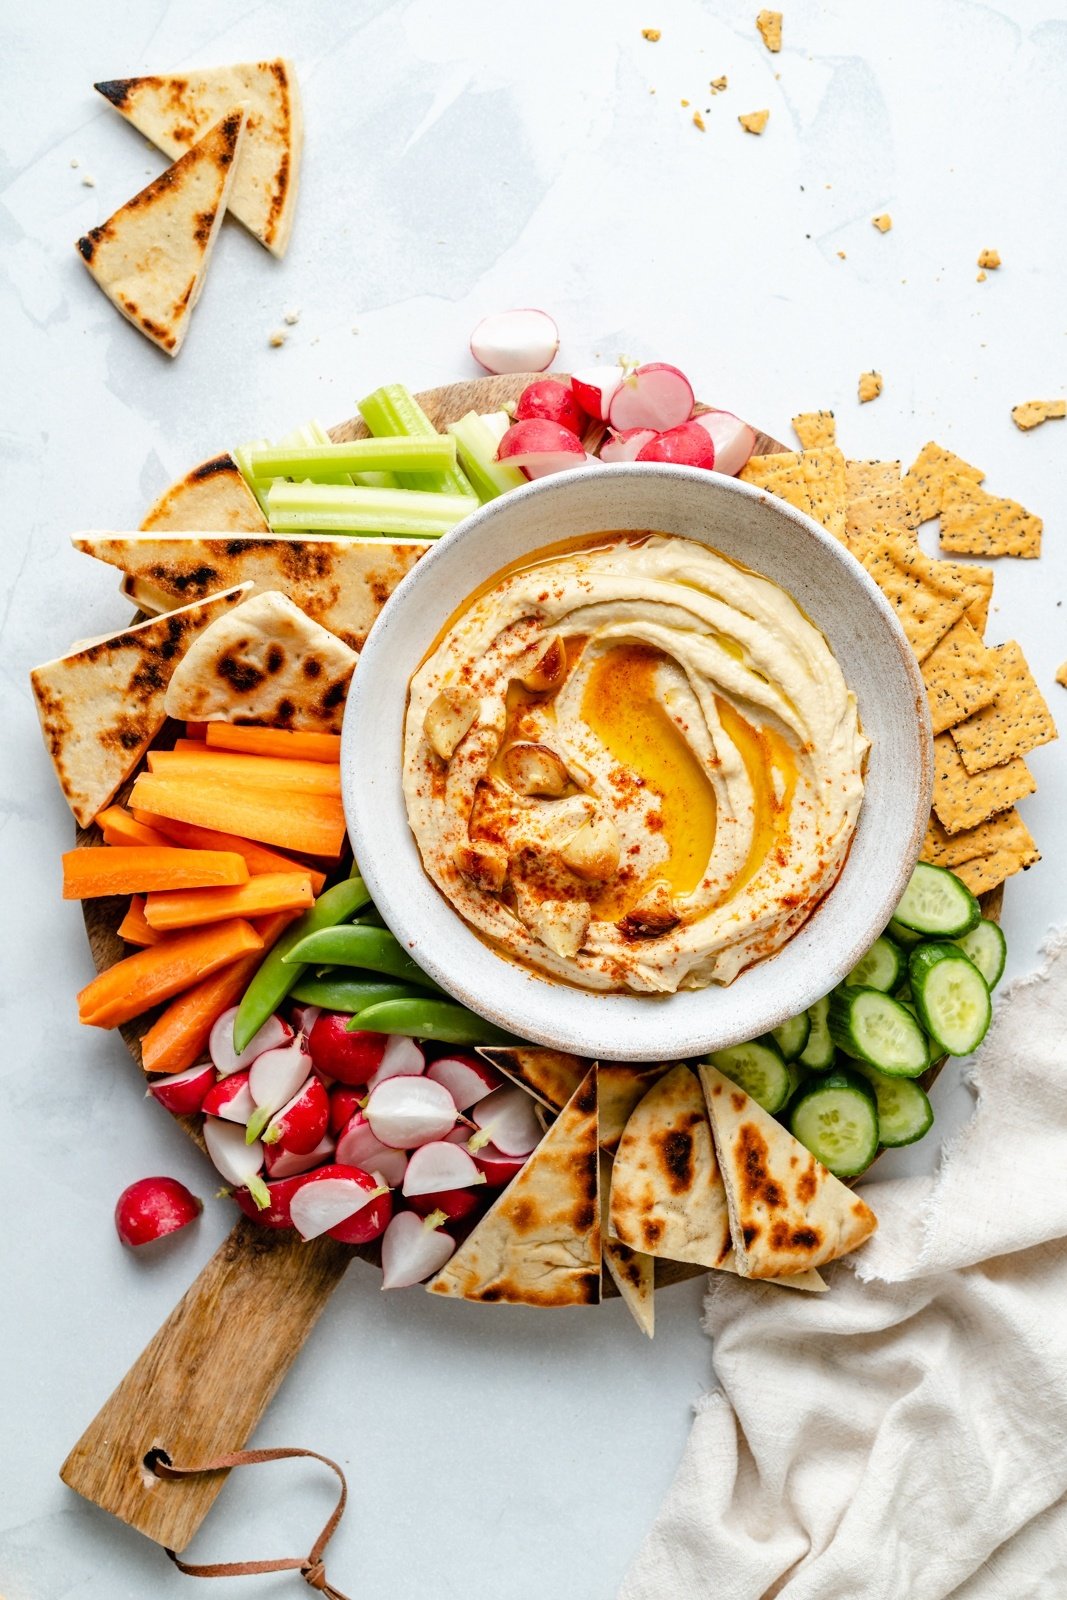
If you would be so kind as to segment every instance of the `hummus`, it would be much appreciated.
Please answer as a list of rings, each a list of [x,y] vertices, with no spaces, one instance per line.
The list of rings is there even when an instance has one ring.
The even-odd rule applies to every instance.
[[[405,726],[404,789],[408,818],[429,876],[465,921],[506,955],[555,978],[589,989],[666,992],[732,981],[743,968],[783,946],[832,887],[844,863],[861,804],[866,750],[854,698],[824,638],[785,591],[697,542],[675,536],[604,534],[503,573],[453,617],[412,680]]]

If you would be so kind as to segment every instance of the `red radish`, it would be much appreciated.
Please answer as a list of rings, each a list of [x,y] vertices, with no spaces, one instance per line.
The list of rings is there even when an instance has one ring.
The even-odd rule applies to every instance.
[[[693,420],[709,434],[715,445],[715,470],[727,475],[736,475],[749,459],[755,446],[756,434],[752,427],[730,412],[717,410],[698,414]]]
[[[658,436],[655,429],[648,428],[632,428],[619,433],[612,433],[609,439],[601,446],[599,454],[601,460],[608,464],[634,461],[643,447]]]
[[[409,1150],[443,1137],[455,1124],[457,1113],[454,1101],[447,1088],[424,1077],[404,1076],[387,1079],[373,1091],[364,1111],[375,1137],[392,1148]]]
[[[335,1154],[335,1139],[329,1135],[324,1135],[314,1149],[306,1153],[298,1154],[289,1151],[278,1145],[264,1145],[264,1154],[267,1179],[286,1179],[303,1174],[332,1160]]]
[[[138,1247],[185,1227],[200,1215],[202,1203],[184,1184],[170,1177],[148,1177],[129,1185],[119,1197],[115,1210],[115,1225],[122,1243],[130,1247]]]
[[[475,360],[489,372],[495,374],[506,374],[545,370],[554,358],[559,346],[559,332],[555,321],[544,311],[531,308],[519,308],[488,315],[477,324],[470,338],[470,348]]]
[[[246,1068],[220,1079],[208,1091],[204,1098],[200,1109],[207,1115],[223,1118],[228,1121],[246,1126],[255,1109],[249,1086],[250,1069]]]
[[[463,1189],[484,1184],[486,1180],[468,1151],[458,1145],[444,1141],[432,1141],[414,1150],[408,1161],[401,1192],[407,1197],[429,1194],[444,1190]]]
[[[284,1107],[275,1114],[263,1135],[263,1142],[268,1147],[276,1145],[296,1155],[303,1155],[314,1149],[326,1132],[329,1120],[329,1098],[327,1092],[317,1077],[312,1074]]]
[[[418,1076],[425,1071],[426,1064],[424,1052],[414,1039],[401,1035],[387,1036],[387,1043],[380,1063],[367,1081],[367,1088],[370,1092],[387,1079],[399,1076]]]
[[[266,1183],[263,1188],[268,1202],[261,1209],[247,1188],[237,1188],[232,1196],[243,1214],[269,1228],[293,1228],[289,1209],[292,1198],[303,1182],[302,1175],[288,1175],[283,1178]]]
[[[339,1013],[324,1012],[317,1018],[309,1038],[310,1053],[316,1069],[343,1084],[360,1087],[364,1085],[382,1061],[390,1036],[362,1030],[348,1031],[349,1016]]]
[[[613,429],[620,431],[638,427],[649,427],[661,431],[676,427],[690,417],[695,397],[689,381],[679,369],[668,364],[656,362],[642,365],[629,374],[617,389],[610,403],[608,419]]]
[[[525,1164],[527,1157],[506,1155],[491,1143],[472,1152],[473,1159],[485,1176],[487,1184],[491,1187],[499,1187],[508,1183]]]
[[[571,376],[571,387],[578,405],[588,416],[598,421],[606,421],[612,400],[625,376],[625,369],[620,365],[611,366],[606,365],[589,367]]]
[[[585,464],[586,454],[580,440],[571,430],[557,423],[542,419],[530,419],[514,423],[501,439],[496,458],[521,468],[529,478],[534,479]]]
[[[586,420],[571,388],[566,384],[554,379],[542,379],[526,386],[519,398],[515,414],[517,421],[538,418],[555,422],[579,435],[585,425]]]
[[[472,1117],[478,1128],[488,1133],[493,1144],[504,1156],[525,1157],[534,1149],[542,1137],[542,1130],[535,1112],[535,1101],[519,1086],[508,1086],[499,1089],[475,1105],[472,1111]]]
[[[399,1186],[403,1180],[408,1162],[407,1151],[385,1145],[376,1138],[365,1115],[358,1109],[338,1137],[336,1156],[338,1161],[380,1175],[382,1181],[394,1187]]]
[[[431,1227],[412,1211],[403,1211],[393,1217],[382,1238],[382,1290],[408,1287],[423,1281],[444,1266],[456,1248],[455,1241],[443,1230]]]
[[[244,1130],[239,1125],[209,1115],[204,1121],[203,1132],[208,1154],[214,1166],[229,1183],[237,1187],[247,1186],[257,1204],[267,1204],[265,1185],[259,1175],[264,1159],[263,1146],[258,1140],[248,1143]]]
[[[476,1211],[480,1202],[479,1190],[474,1188],[439,1191],[435,1193],[408,1197],[408,1206],[419,1216],[425,1218],[435,1211],[442,1211],[449,1222],[459,1221]]]
[[[202,1109],[205,1096],[215,1083],[215,1069],[211,1061],[190,1068],[180,1073],[155,1080],[149,1083],[147,1092],[174,1115],[193,1115]]]
[[[213,1025],[209,1038],[209,1053],[217,1070],[224,1075],[235,1072],[251,1065],[258,1055],[283,1045],[293,1037],[293,1028],[277,1014],[270,1016],[239,1055],[233,1047],[233,1027],[238,1007],[231,1007],[222,1013]]]
[[[265,1052],[256,1059],[249,1070],[249,1088],[256,1108],[249,1120],[249,1137],[258,1137],[275,1112],[292,1099],[303,1086],[311,1072],[312,1062],[303,1034],[297,1034],[286,1046]]]
[[[331,1088],[329,1096],[330,1101],[329,1126],[331,1134],[339,1135],[351,1119],[360,1109],[360,1103],[364,1096],[363,1091],[344,1086],[338,1085]]]
[[[371,1174],[354,1167],[341,1164],[331,1164],[306,1175],[290,1203],[290,1213],[293,1224],[304,1240],[309,1241],[326,1233],[343,1243],[364,1243],[383,1232],[391,1215],[391,1197],[387,1188],[379,1184]]]
[[[310,1005],[299,1005],[293,1008],[293,1020],[295,1030],[309,1037],[321,1012],[321,1007]]]
[[[501,1085],[501,1078],[478,1057],[468,1053],[457,1052],[449,1056],[440,1058],[431,1064],[426,1073],[428,1079],[442,1083],[447,1087],[455,1102],[457,1110],[462,1112]]]
[[[703,468],[711,470],[715,467],[715,446],[709,434],[694,421],[688,421],[676,427],[657,434],[640,449],[636,458],[640,462],[663,462]]]

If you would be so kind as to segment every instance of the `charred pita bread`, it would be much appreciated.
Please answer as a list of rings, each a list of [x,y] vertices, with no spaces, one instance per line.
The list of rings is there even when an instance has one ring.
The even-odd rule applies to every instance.
[[[601,1290],[601,1240],[596,1069],[592,1066],[530,1158],[445,1266],[427,1285],[428,1292],[480,1302],[556,1307],[598,1303]]]
[[[601,1148],[610,1151],[615,1151],[630,1116],[638,1103],[666,1069],[663,1065],[644,1066],[621,1063],[598,1063],[599,1124]]]
[[[360,649],[387,598],[428,547],[427,542],[335,536],[228,538],[199,533],[161,538],[134,534],[91,532],[73,537],[74,548],[112,564],[132,579],[126,590],[137,604],[153,610],[167,609],[227,583],[250,580],[256,591],[273,590],[285,595],[302,611],[353,649]]]
[[[652,1257],[611,1238],[609,1228],[611,1158],[602,1152],[600,1182],[603,1261],[624,1302],[639,1327],[650,1339],[654,1337],[654,1261]]]
[[[303,731],[340,731],[347,686],[358,658],[355,652],[308,616],[283,594],[269,590],[253,597],[231,615],[222,617],[202,634],[181,661],[170,680],[165,699],[167,714],[177,719],[197,722],[218,720]]]
[[[157,500],[146,515],[141,525],[142,532],[161,532],[268,533],[269,528],[258,503],[231,455],[224,453],[202,463],[169,487]],[[176,596],[180,601],[198,597],[182,589]],[[121,566],[109,555],[102,558]],[[155,609],[169,609],[166,605]]]
[[[832,1261],[858,1247],[877,1228],[876,1218],[865,1203],[829,1172],[789,1132],[736,1085],[711,1066],[699,1067],[726,1195],[738,1272],[747,1277],[769,1279]]]
[[[171,676],[189,645],[245,598],[249,586],[239,586],[119,633],[85,643],[68,655],[35,668],[30,676],[42,731],[67,802],[81,826],[86,828],[128,778],[165,721],[164,699]]]
[[[191,314],[202,289],[210,256],[223,217],[243,136],[244,111],[223,107],[225,113],[185,155],[103,223],[78,240],[77,248],[90,274],[110,300],[134,326],[169,356],[176,356],[188,330]]]
[[[523,1088],[542,1105],[553,1111],[560,1111],[574,1093],[590,1066],[590,1062],[574,1055],[545,1048],[530,1046],[514,1047],[479,1047],[477,1052],[496,1070]]]
[[[94,86],[128,121],[170,157],[180,156],[233,105],[243,104],[247,109],[248,135],[238,161],[227,208],[276,256],[284,255],[291,231],[297,195],[302,135],[302,115],[295,74],[289,60],[277,59],[226,66],[185,74],[139,77],[100,82]]]

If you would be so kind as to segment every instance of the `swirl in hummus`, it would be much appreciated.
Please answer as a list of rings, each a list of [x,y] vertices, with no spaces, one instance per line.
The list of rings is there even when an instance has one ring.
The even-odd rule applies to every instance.
[[[861,805],[866,741],[859,726],[857,705],[825,640],[784,590],[697,542],[676,536],[607,534],[500,576],[454,617],[412,680],[405,726],[404,791],[409,821],[430,878],[469,925],[505,954],[551,976],[588,989],[663,992],[729,982],[746,966],[780,948],[814,910],[842,869]]]

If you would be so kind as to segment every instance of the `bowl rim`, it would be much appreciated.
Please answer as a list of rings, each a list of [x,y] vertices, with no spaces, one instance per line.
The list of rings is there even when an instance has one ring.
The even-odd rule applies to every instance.
[[[384,605],[360,652],[360,665],[369,653],[372,670],[377,668],[380,651],[387,650],[411,592],[431,581],[436,567],[474,530],[516,511],[522,503],[565,494],[579,482],[625,482],[634,476],[715,488],[762,505],[806,535],[837,561],[885,622],[901,669],[908,680],[917,721],[918,771],[910,829],[900,842],[896,872],[867,919],[868,931],[842,955],[826,962],[823,978],[801,986],[810,993],[807,1006],[828,992],[851,969],[886,925],[918,858],[925,835],[933,785],[933,746],[928,699],[917,661],[893,607],[865,568],[839,539],[806,514],[763,489],[721,473],[664,463],[616,463],[575,469],[530,482],[479,507],[428,550],[406,574]],[[387,926],[445,992],[501,1030],[548,1047],[606,1059],[635,1061],[688,1059],[707,1053],[707,1027],[682,1031],[663,1011],[676,996],[587,990],[522,967],[472,930],[426,873],[403,809],[403,818],[417,873],[450,919],[504,970],[529,981],[531,996],[541,984],[546,996],[566,994],[569,1008],[623,997],[659,1012],[664,1036],[657,1052],[628,1046],[625,1039],[612,1039],[602,1052],[574,1045],[575,1028],[515,1016],[489,994],[472,992],[449,955],[442,962],[418,915],[407,915],[402,884],[406,869],[383,868],[371,839],[373,808],[358,805],[360,725],[370,687],[358,667],[353,677],[343,719],[341,755],[342,795],[348,831],[360,872]],[[746,973],[773,964],[824,913],[845,875],[848,859],[821,903],[779,950],[744,969],[730,986],[708,986],[714,992],[737,995]],[[742,1028],[716,1029],[715,1048],[764,1034],[805,1007],[792,1004],[792,996],[767,1019],[761,1014],[759,1028]],[[473,574],[470,593],[513,559],[507,552],[486,572]],[[603,1033],[606,1016],[587,1024],[587,1033]],[[666,537],[690,537],[714,550],[709,540],[661,529]],[[402,776],[402,748],[397,746],[397,783]],[[679,990],[679,995],[705,994],[706,990]],[[406,710],[410,672],[402,690]],[[790,594],[788,584],[769,578]],[[457,608],[450,606],[441,623]]]

